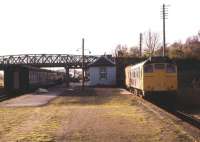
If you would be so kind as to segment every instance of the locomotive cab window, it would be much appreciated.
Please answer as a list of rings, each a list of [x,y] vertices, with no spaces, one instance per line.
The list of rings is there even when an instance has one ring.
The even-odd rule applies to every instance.
[[[168,73],[175,73],[176,71],[176,67],[175,66],[171,64],[167,64],[166,71]]]
[[[152,73],[153,71],[153,66],[151,65],[145,65],[144,68],[144,72],[147,73]]]
[[[156,70],[161,70],[165,69],[165,64],[155,64],[154,66]]]

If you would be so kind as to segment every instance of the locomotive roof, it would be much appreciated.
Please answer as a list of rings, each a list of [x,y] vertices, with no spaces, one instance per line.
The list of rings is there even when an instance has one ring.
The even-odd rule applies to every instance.
[[[155,56],[157,57],[151,57],[142,62],[138,63],[134,65],[129,65],[131,66],[138,67],[136,66],[141,66],[142,65],[143,67],[144,64],[159,63],[168,63],[175,64],[172,60],[167,57]]]
[[[145,63],[174,63],[172,60],[167,57],[157,56],[155,57],[149,57],[146,61]]]

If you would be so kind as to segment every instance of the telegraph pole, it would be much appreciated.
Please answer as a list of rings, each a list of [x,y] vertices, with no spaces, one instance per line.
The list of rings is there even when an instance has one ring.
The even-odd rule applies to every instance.
[[[162,55],[165,56],[166,43],[166,39],[165,26],[165,20],[166,20],[168,15],[167,10],[167,6],[164,4],[163,4],[162,9],[161,13],[162,12],[163,26],[163,50]]]
[[[140,37],[139,48],[139,56],[142,57],[142,33],[140,33]]]
[[[165,4],[163,4],[163,56],[165,56],[166,40],[165,33]]]
[[[84,57],[84,38],[82,38],[82,88],[84,91],[84,87],[85,85],[84,86],[85,81],[84,68],[85,70]]]

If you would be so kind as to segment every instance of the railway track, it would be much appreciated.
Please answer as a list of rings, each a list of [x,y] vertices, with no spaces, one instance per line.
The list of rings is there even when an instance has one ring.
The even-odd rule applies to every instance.
[[[0,102],[5,100],[9,98],[9,96],[5,95],[0,95]]]
[[[161,108],[177,117],[186,122],[194,126],[199,129],[200,129],[200,120],[187,113],[184,113],[186,112],[180,110],[173,106],[172,108],[170,104],[169,106],[167,103],[162,104],[164,103],[157,104],[151,103]],[[175,101],[174,103],[176,103]]]
[[[175,107],[176,106],[170,107],[172,106],[165,103],[164,104],[160,103],[162,104],[153,104],[156,105],[161,108],[177,117],[186,122],[198,128],[199,130],[200,128],[200,120],[189,114],[181,110],[179,110],[177,106]],[[176,103],[175,101],[174,103]]]
[[[168,104],[164,104],[164,105],[161,103],[155,103],[155,102],[148,99],[148,100],[142,98],[136,95],[135,95],[132,93],[135,97],[136,96],[142,105],[148,108],[147,102],[148,103],[153,107],[149,110],[155,113],[158,113],[155,111],[157,108],[157,107],[163,110],[164,110],[169,113],[180,119],[185,122],[186,122],[199,129],[200,129],[200,119],[198,119],[191,115],[186,113],[183,111],[179,110],[175,108],[173,108],[173,109],[168,106],[166,105]]]
[[[175,115],[179,117],[181,119],[187,122],[196,127],[200,129],[200,120],[194,117],[193,116],[183,112],[184,111],[179,111],[178,109],[175,113]]]

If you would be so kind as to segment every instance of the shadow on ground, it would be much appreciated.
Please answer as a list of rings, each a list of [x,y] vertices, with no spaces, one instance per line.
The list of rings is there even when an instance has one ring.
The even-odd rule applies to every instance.
[[[50,103],[50,104],[59,105],[112,105],[121,105],[126,104],[127,106],[127,102],[129,105],[133,105],[136,103],[131,99],[130,98],[130,93],[124,90],[125,89],[107,88],[93,88],[87,87],[83,90],[79,87],[76,87],[72,88],[66,89],[64,93],[63,93],[57,98]],[[124,91],[124,92],[122,95],[122,91]]]

